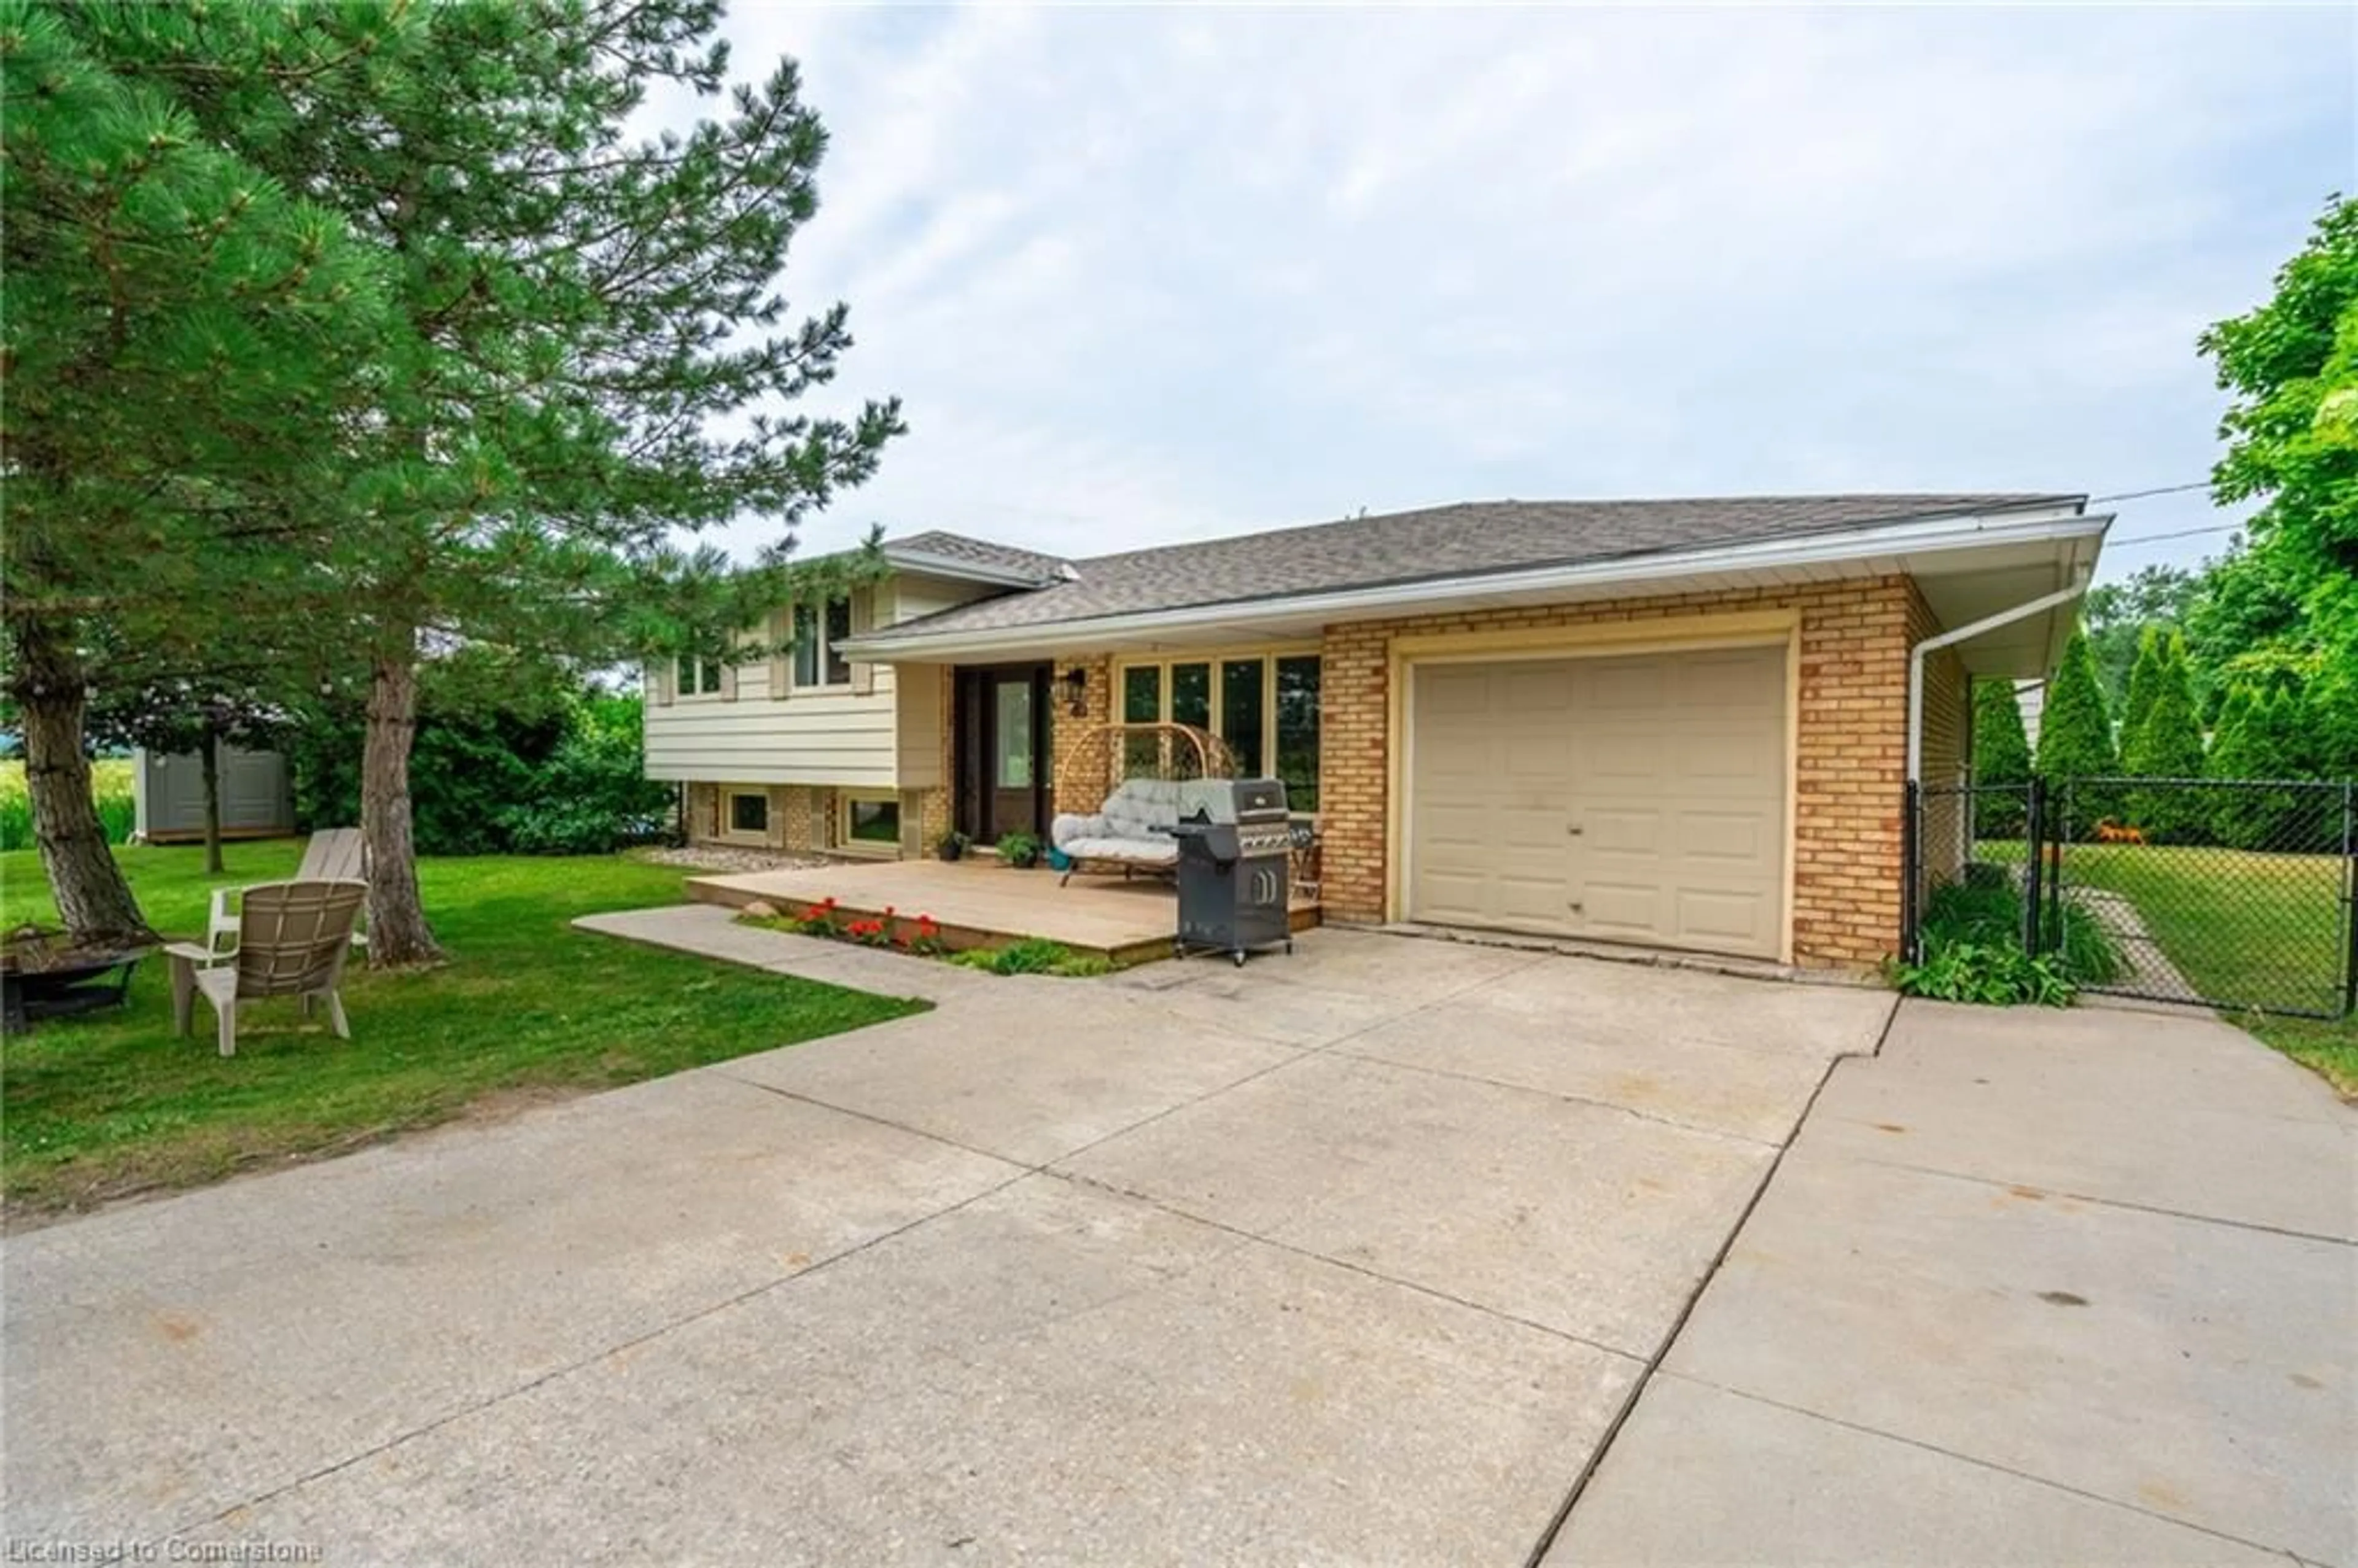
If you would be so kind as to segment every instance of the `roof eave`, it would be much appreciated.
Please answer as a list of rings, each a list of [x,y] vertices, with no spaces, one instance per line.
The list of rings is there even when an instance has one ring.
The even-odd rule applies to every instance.
[[[1946,516],[1840,532],[1514,570],[1048,622],[1014,626],[860,638],[843,645],[848,655],[876,661],[930,661],[1023,650],[1060,651],[1204,626],[1325,616],[1337,621],[1409,614],[1501,594],[1585,590],[1623,586],[1637,589],[1698,575],[1828,566],[1898,556],[1917,557],[1951,551],[2051,540],[2100,538],[2112,519],[2073,511],[2027,519],[2017,513]]]

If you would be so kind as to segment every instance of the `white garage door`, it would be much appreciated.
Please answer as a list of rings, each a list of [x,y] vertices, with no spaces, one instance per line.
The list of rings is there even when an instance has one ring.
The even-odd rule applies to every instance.
[[[1786,650],[1779,646],[1639,656],[1422,665],[1412,669],[1407,803],[1407,902],[1410,919],[1774,957],[1779,954],[1784,857]]]

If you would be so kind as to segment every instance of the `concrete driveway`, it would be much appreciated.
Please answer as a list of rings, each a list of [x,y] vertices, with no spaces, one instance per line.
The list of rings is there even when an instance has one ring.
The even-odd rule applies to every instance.
[[[2314,1076],[2211,1018],[2100,1009],[1994,1011],[1906,1002],[1877,1058],[1838,1063],[1791,1150],[1555,1540],[1548,1568],[1577,1563],[2285,1564],[2358,1565],[2358,1118]]]
[[[692,908],[601,920],[618,933],[941,1001],[925,1016],[20,1236],[6,1244],[7,1531],[20,1541],[226,1541],[319,1547],[326,1563],[1521,1563],[1535,1550],[1731,1236],[1835,1056],[1875,1049],[1894,1008],[1889,997],[1334,931],[1248,968],[1163,965],[1110,981],[1010,980],[728,925],[724,911]]]

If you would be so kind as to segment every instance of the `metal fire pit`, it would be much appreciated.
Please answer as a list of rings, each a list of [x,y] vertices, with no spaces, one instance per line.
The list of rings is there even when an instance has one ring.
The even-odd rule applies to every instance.
[[[10,935],[5,951],[0,951],[0,1028],[10,1033],[22,1033],[35,1021],[124,1007],[138,961],[152,950],[152,945],[137,944],[108,948],[72,947],[61,953],[42,953],[38,964],[27,966],[33,952],[62,939],[59,933],[21,932]]]

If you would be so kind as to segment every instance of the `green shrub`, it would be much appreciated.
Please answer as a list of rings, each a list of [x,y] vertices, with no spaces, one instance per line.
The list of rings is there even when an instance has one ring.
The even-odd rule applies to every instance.
[[[1042,841],[1036,835],[1019,830],[1002,834],[994,847],[1002,862],[1017,869],[1028,869],[1037,864],[1044,849]]]
[[[1894,983],[1904,994],[1931,999],[1993,1005],[2032,1004],[2061,1007],[2071,1003],[2076,989],[2057,955],[2028,958],[2017,945],[1988,945],[1967,942],[1953,942],[1928,947],[1921,964],[1894,963],[1890,972]]]
[[[641,701],[638,697],[589,697],[569,713],[566,736],[529,782],[527,797],[502,812],[500,823],[513,849],[525,854],[597,855],[660,838],[667,829],[676,803],[674,785],[644,777]]]
[[[1042,937],[1026,937],[1002,946],[971,949],[952,955],[950,962],[1001,975],[1039,974],[1077,978],[1110,973],[1111,964],[1099,955],[1078,953],[1056,942]]]
[[[565,738],[563,715],[438,712],[429,708],[420,715],[408,767],[416,851],[424,856],[465,856],[498,853],[511,847],[504,816],[520,803],[531,801],[535,774]],[[313,716],[296,730],[287,746],[294,774],[297,819],[307,830],[357,825],[361,819],[361,776],[365,728],[357,710]]]
[[[2041,936],[2042,957],[2060,958],[2063,972],[2080,985],[2102,985],[2120,977],[2124,964],[2112,940],[2096,918],[2071,900],[2067,893],[2061,903],[2060,926],[2055,907],[2051,904],[2043,912]]]
[[[1993,882],[1969,866],[1965,881],[1938,887],[1927,905],[1920,934],[1927,967],[1940,954],[1957,947],[2006,948],[2020,956],[2023,922],[2022,893],[2004,868],[1986,868],[1999,872],[2003,880]],[[2051,964],[2061,975],[2078,984],[2104,984],[2121,973],[2120,956],[2098,920],[2066,896],[2059,911],[2051,903],[2041,910],[2040,964]]]
[[[472,855],[511,852],[574,855],[602,853],[657,838],[668,830],[676,800],[674,785],[644,778],[640,698],[525,688],[514,702],[483,705],[477,690],[424,700],[410,762],[414,831],[419,854]],[[359,822],[363,730],[359,713],[348,708],[308,716],[294,730],[287,747],[293,766],[297,817],[310,830]]]

